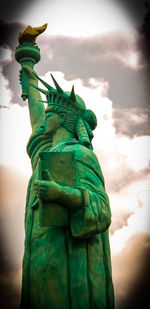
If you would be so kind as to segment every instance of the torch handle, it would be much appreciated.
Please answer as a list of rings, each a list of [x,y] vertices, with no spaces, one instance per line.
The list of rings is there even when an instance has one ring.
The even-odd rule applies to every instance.
[[[23,68],[22,71],[22,78],[21,82],[22,86],[22,92],[21,96],[24,101],[28,98],[27,89],[27,81],[28,77],[27,74]]]
[[[21,96],[24,101],[28,98],[28,75],[25,71],[23,67],[24,65],[28,65],[31,69],[34,69],[34,65],[40,61],[40,50],[37,45],[33,44],[29,42],[25,42],[16,47],[15,56],[16,61],[21,64],[22,70],[21,85],[22,83],[22,94]]]

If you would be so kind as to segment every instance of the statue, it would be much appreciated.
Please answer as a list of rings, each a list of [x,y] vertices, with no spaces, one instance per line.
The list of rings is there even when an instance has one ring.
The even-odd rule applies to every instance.
[[[104,180],[100,166],[92,148],[93,131],[97,124],[96,116],[91,110],[87,110],[84,102],[80,96],[76,95],[73,86],[70,93],[64,91],[59,85],[55,78],[51,75],[55,87],[48,84],[35,73],[34,66],[40,59],[40,51],[35,42],[35,38],[45,27],[33,28],[29,27],[19,37],[20,44],[16,49],[15,57],[22,67],[21,73],[22,97],[25,101],[27,97],[33,134],[29,140],[27,147],[28,154],[31,159],[33,173],[29,182],[27,193],[25,221],[25,248],[23,262],[23,271],[21,301],[20,308],[43,309],[83,309],[87,308],[100,309],[114,309],[114,299],[112,279],[108,231],[111,221],[111,214],[108,197],[105,189]],[[40,92],[45,94],[48,106],[45,110]],[[45,90],[38,87],[38,79],[45,86]]]

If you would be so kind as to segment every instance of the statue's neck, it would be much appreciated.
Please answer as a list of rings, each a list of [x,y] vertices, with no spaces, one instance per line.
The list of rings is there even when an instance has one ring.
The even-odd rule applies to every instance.
[[[62,141],[68,139],[73,138],[73,134],[63,127],[59,127],[61,128],[58,128],[56,132],[54,133],[53,138],[53,146],[60,142],[64,142]]]

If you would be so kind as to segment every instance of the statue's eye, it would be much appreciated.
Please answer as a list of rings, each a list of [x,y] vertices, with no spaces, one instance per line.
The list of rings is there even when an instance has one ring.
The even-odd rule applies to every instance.
[[[51,112],[47,114],[45,118],[45,122],[46,121],[50,118],[56,115],[56,113],[52,112]]]

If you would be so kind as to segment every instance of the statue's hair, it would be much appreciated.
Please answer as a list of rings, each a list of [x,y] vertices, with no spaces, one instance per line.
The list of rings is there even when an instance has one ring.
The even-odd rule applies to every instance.
[[[70,111],[71,110],[66,110],[65,108],[57,106],[53,106],[52,108],[51,106],[51,111],[48,109],[49,110],[45,112],[48,113],[52,111],[53,112],[57,113],[58,114],[65,113],[67,116],[64,124],[63,125],[66,129],[72,133],[76,132],[75,131],[75,126],[78,116]]]

